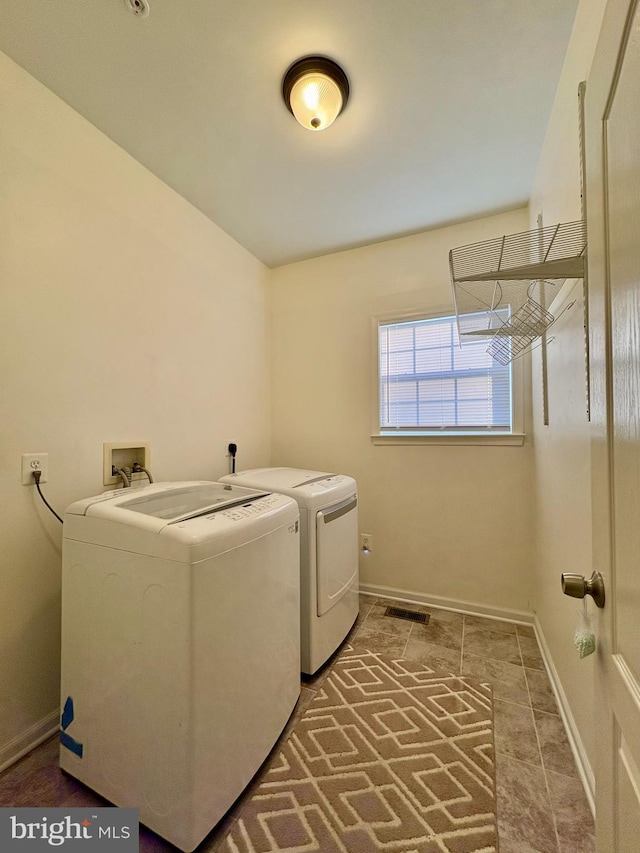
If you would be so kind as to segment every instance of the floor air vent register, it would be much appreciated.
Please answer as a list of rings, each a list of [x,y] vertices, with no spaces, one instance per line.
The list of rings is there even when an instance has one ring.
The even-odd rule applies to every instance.
[[[428,624],[429,618],[429,614],[419,612],[401,608],[390,606],[386,608],[384,615],[386,616],[403,619],[423,624]]]

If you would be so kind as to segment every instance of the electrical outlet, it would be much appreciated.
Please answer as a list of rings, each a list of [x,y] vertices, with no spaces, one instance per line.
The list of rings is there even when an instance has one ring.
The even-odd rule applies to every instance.
[[[33,471],[41,471],[40,484],[48,482],[48,453],[30,453],[28,454],[22,454],[21,477],[21,481],[23,485],[35,485],[35,481],[33,477]]]
[[[373,548],[372,543],[372,535],[363,533],[360,537],[361,549],[364,553],[368,553],[372,551]]]

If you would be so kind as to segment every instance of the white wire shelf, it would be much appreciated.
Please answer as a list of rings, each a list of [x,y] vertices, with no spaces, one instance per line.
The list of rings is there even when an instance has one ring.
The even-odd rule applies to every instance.
[[[493,339],[494,335],[501,337],[503,341],[496,341],[489,350],[495,359],[497,353],[504,359],[506,348],[515,356],[515,338],[530,338],[529,343],[541,334],[554,320],[547,310],[566,279],[584,277],[587,240],[586,223],[580,220],[493,239],[450,250],[449,257],[452,287],[460,340],[463,345],[466,336]],[[545,322],[532,325],[531,331],[539,330],[537,335],[514,336],[509,334],[509,321],[505,322],[505,314],[514,319],[522,309],[525,316],[533,310],[544,313]],[[504,340],[510,337],[508,348]]]
[[[450,250],[450,263],[453,283],[500,280],[504,281],[546,279],[562,279],[583,277],[584,271],[584,256],[586,248],[586,223],[581,220],[576,222],[560,224],[540,229],[502,237]]]

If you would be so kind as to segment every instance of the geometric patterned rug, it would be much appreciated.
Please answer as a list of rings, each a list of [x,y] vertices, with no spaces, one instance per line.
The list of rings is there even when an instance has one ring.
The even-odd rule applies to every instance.
[[[421,853],[494,853],[498,850],[496,826],[491,687],[474,679],[437,672],[412,661],[391,659],[383,655],[348,646],[334,662],[328,676],[282,746],[272,756],[268,770],[239,813],[239,817],[218,851],[225,853]]]

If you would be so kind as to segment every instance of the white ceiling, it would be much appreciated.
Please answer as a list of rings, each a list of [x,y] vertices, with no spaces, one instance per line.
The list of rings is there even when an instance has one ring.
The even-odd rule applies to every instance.
[[[524,205],[528,199],[578,0],[149,0],[150,14],[145,20],[134,15],[123,0],[2,0],[0,48],[269,266],[415,232]],[[331,128],[317,134],[301,128],[284,106],[280,90],[283,73],[294,60],[310,53],[330,56],[342,65],[350,79],[351,97],[346,109]]]

